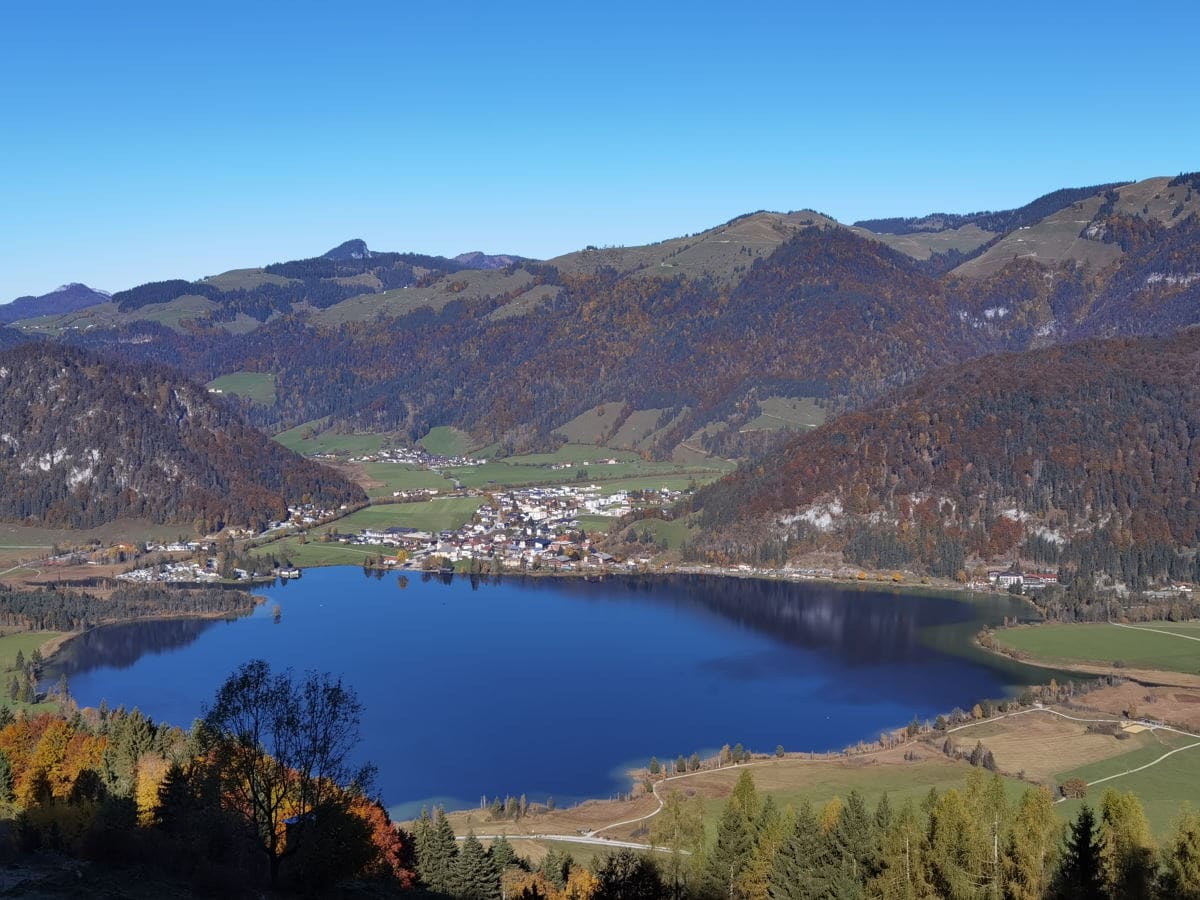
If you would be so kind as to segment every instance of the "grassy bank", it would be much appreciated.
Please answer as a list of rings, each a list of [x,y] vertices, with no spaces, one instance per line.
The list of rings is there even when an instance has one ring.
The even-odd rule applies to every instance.
[[[1200,640],[1189,640],[1188,636],[1200,638],[1200,625],[1169,625],[1163,629],[1154,623],[1131,627],[1109,624],[1048,624],[1000,630],[993,637],[998,647],[1024,654],[1042,663],[1065,666],[1080,664],[1151,669],[1200,675]]]

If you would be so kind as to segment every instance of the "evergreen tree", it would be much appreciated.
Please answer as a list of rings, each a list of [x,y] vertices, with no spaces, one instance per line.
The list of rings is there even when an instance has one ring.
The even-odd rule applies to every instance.
[[[1177,900],[1200,900],[1200,814],[1185,810],[1176,823],[1171,839],[1163,854],[1164,870],[1160,892],[1161,897],[1179,898]]]
[[[824,849],[821,858],[821,874],[830,886],[834,896],[842,899],[862,896],[865,884],[875,871],[877,851],[875,829],[863,798],[857,789],[852,789],[832,828],[826,836]]]
[[[809,800],[805,799],[795,815],[790,832],[785,837],[774,857],[769,882],[769,897],[773,900],[813,900],[826,895],[825,883],[817,874],[817,861],[824,845],[824,837],[820,823]]]
[[[890,828],[893,814],[888,794],[886,790],[881,797],[875,811],[874,822],[877,834],[881,836]]]
[[[661,900],[665,892],[656,864],[648,858],[629,849],[622,849],[607,855],[596,871],[598,886],[592,900]]]
[[[755,843],[749,863],[738,880],[738,895],[747,898],[766,898],[769,893],[770,881],[775,859],[779,849],[791,831],[791,823],[780,814],[772,796],[768,795],[763,802],[758,816],[754,824]]]
[[[447,819],[443,810],[439,808],[433,825],[429,827],[424,849],[418,859],[418,870],[422,880],[431,891],[451,894],[456,885],[458,849],[453,829]]]
[[[1157,867],[1156,850],[1150,827],[1141,804],[1132,792],[1122,793],[1109,789],[1102,797],[1100,809],[1100,831],[1099,835],[1101,864],[1105,888],[1110,898],[1140,897],[1149,896],[1153,887]]]
[[[1061,900],[1091,900],[1103,896],[1103,887],[1099,844],[1097,840],[1095,816],[1091,808],[1085,804],[1072,824],[1067,839],[1062,862],[1054,886],[1054,895]]]
[[[500,876],[494,861],[487,853],[471,830],[463,842],[459,851],[455,869],[454,894],[460,900],[497,900],[500,896]]]
[[[427,807],[422,807],[420,816],[413,827],[413,849],[418,874],[422,881],[427,882],[427,866],[432,858],[429,849],[432,833],[432,824]]]
[[[754,847],[754,828],[751,820],[734,796],[725,806],[719,821],[715,843],[705,860],[702,883],[706,897],[733,897],[739,878],[749,864]]]
[[[543,859],[539,870],[546,880],[559,890],[564,889],[574,861],[570,855],[552,847]]]
[[[5,803],[9,803],[13,801],[14,797],[14,781],[11,763],[6,753],[0,750],[0,802]]]
[[[509,866],[516,865],[518,861],[517,855],[506,837],[502,835],[490,845],[489,853],[495,864],[497,870],[501,875]]]

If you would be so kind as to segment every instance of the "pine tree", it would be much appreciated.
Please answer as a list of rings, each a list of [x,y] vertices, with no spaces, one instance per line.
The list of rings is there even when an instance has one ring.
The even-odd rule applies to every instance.
[[[1054,894],[1062,900],[1092,900],[1103,895],[1103,887],[1099,845],[1097,840],[1095,816],[1091,808],[1085,804],[1070,827],[1063,858],[1055,883]]]
[[[454,882],[454,895],[461,900],[497,900],[500,896],[500,877],[494,861],[486,852],[471,830],[463,842],[456,862]]]
[[[505,869],[517,863],[517,857],[513,848],[505,836],[501,835],[490,846],[489,853],[493,860],[498,872],[502,874]]]
[[[447,819],[443,810],[439,808],[433,824],[428,829],[423,852],[418,853],[418,870],[422,880],[433,892],[451,893],[455,887],[457,866],[458,848],[453,829]]]
[[[891,825],[893,815],[888,793],[885,791],[881,797],[875,811],[874,822],[877,833],[881,836]]]
[[[1114,790],[1107,790],[1101,799],[1099,836],[1101,864],[1105,886],[1109,897],[1116,898],[1149,896],[1152,890],[1157,867],[1156,850],[1150,827],[1141,804],[1132,792],[1121,794]]]
[[[818,877],[816,863],[824,845],[824,836],[818,819],[809,800],[805,799],[796,814],[792,829],[780,846],[773,861],[769,885],[770,900],[812,900],[826,895],[824,881]]]
[[[539,870],[546,880],[559,890],[563,889],[566,883],[573,865],[573,860],[570,855],[552,847],[543,859]]]
[[[432,834],[432,824],[427,807],[422,807],[420,816],[413,827],[413,849],[419,877],[427,883],[427,866],[432,858],[429,852],[429,847]]]
[[[14,788],[14,779],[11,764],[7,754],[0,750],[0,802],[5,803],[9,803],[13,801],[15,795]]]
[[[621,849],[607,855],[596,871],[598,886],[593,896],[594,900],[660,900],[664,895],[664,888],[656,864],[650,859],[629,849]]]
[[[739,803],[732,797],[725,807],[719,820],[715,844],[706,859],[702,879],[706,895],[716,897],[732,897],[738,880],[749,863],[754,847],[753,824]]]
[[[1177,820],[1172,836],[1163,854],[1164,870],[1160,895],[1181,900],[1200,900],[1200,814],[1186,810]]]
[[[821,875],[829,883],[834,895],[840,898],[850,898],[862,895],[866,881],[874,874],[877,851],[875,830],[862,796],[855,788],[850,793],[832,828],[826,836],[824,850],[821,856]]]

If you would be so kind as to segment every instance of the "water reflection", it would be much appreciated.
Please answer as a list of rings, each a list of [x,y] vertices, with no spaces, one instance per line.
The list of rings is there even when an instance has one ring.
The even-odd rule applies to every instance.
[[[126,670],[144,656],[170,653],[194,642],[204,633],[218,625],[236,621],[236,617],[225,619],[156,619],[109,625],[95,628],[68,641],[52,658],[46,668],[52,680],[65,673],[69,678],[102,666]]]

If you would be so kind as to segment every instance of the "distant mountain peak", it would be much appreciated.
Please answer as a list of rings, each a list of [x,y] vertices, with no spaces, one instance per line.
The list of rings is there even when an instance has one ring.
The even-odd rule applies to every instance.
[[[523,257],[507,254],[488,254],[482,251],[470,251],[456,256],[453,260],[466,268],[486,270],[503,268],[514,264],[523,261]]]
[[[360,239],[351,239],[323,254],[323,258],[337,261],[370,259],[372,254],[364,240]]]
[[[62,315],[108,301],[112,295],[108,292],[95,289],[81,283],[72,282],[60,286],[53,291],[41,296],[27,296],[18,298],[7,304],[0,305],[0,323],[9,323],[23,319],[51,315]]]

